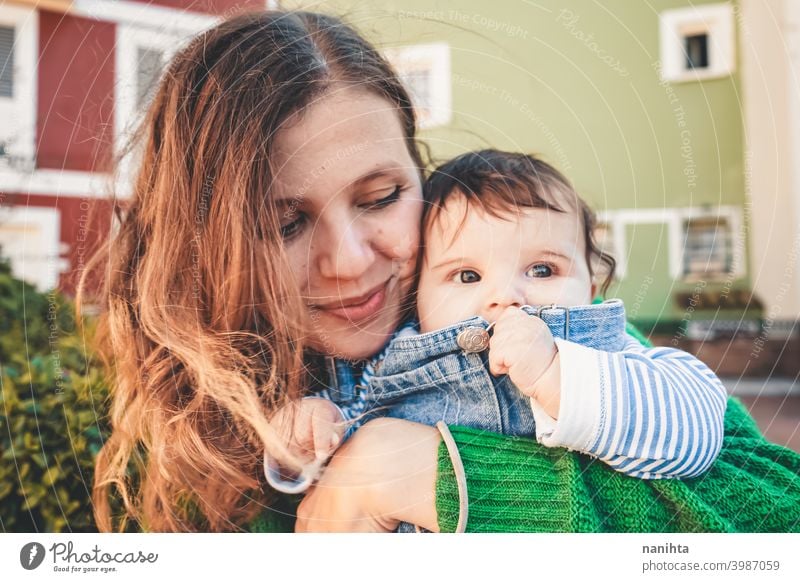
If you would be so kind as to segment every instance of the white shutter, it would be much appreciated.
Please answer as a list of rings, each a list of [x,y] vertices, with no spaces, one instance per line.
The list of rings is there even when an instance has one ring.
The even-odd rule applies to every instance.
[[[14,88],[13,84],[14,76],[14,47],[15,31],[14,27],[6,26],[0,26],[0,97],[4,97],[13,98]]]

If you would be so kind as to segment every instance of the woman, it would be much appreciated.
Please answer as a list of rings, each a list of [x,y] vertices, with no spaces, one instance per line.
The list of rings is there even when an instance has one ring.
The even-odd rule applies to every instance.
[[[261,529],[275,529],[275,499],[263,479],[263,452],[286,459],[287,453],[269,421],[272,412],[324,384],[351,389],[362,359],[380,350],[402,318],[409,294],[418,242],[422,161],[415,138],[415,117],[407,94],[389,66],[365,40],[336,19],[308,13],[262,13],[237,17],[201,35],[175,58],[162,80],[140,134],[142,159],[131,202],[120,216],[120,230],[94,264],[105,266],[107,308],[99,323],[99,341],[113,370],[112,434],[98,457],[94,495],[97,524],[103,531],[126,528],[126,518],[151,531]],[[617,473],[592,470],[580,455],[543,449],[534,443],[457,429],[445,444],[437,429],[383,418],[367,424],[338,451],[321,482],[300,505],[297,529],[391,531],[402,520],[436,531],[465,525],[467,493],[458,458],[462,458],[469,477],[471,528],[600,529],[609,527],[581,516],[609,510],[604,503],[572,511],[584,498],[575,486],[608,488],[631,481]],[[655,484],[637,483],[664,520],[675,518],[675,509]],[[112,485],[125,506],[119,521],[108,503]],[[621,510],[615,515],[632,515],[630,529],[643,529],[653,524]],[[559,509],[582,518],[572,521],[547,517]],[[331,375],[318,377],[319,362]],[[486,469],[506,468],[499,477]],[[585,472],[594,482],[580,481]]]

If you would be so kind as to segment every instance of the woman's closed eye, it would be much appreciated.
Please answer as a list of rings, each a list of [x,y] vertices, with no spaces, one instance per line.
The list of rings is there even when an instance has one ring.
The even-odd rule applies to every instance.
[[[552,265],[545,263],[538,263],[531,266],[526,273],[526,275],[535,278],[546,278],[550,277],[554,275],[554,269]]]
[[[302,213],[293,213],[297,217],[293,221],[281,226],[280,229],[283,240],[290,240],[299,234],[303,227],[307,219],[306,215]]]
[[[303,212],[295,212],[291,214],[296,219],[281,226],[281,235],[284,241],[288,241],[297,236],[302,230],[308,218]],[[401,186],[397,186],[386,196],[382,197],[370,202],[359,205],[359,208],[366,210],[379,210],[384,208],[399,200],[403,189]]]
[[[374,210],[381,209],[399,200],[402,189],[398,184],[387,196],[360,205],[360,207],[366,210]]]

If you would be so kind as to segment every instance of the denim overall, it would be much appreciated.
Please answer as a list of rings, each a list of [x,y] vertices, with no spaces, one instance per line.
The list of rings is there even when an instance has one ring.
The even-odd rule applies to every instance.
[[[450,425],[461,425],[503,434],[530,437],[535,436],[535,424],[529,398],[521,393],[505,374],[497,378],[489,373],[487,352],[490,323],[478,315],[440,330],[409,336],[397,336],[391,340],[382,360],[375,364],[374,376],[369,382],[366,408],[368,416],[386,416],[413,421],[434,426],[439,419]],[[627,342],[624,304],[619,300],[609,300],[603,303],[572,307],[555,306],[521,307],[529,315],[540,317],[548,326],[553,336],[596,349],[611,352],[621,351]],[[330,366],[336,379],[330,393],[332,401],[346,406],[354,399],[352,373],[346,366]],[[402,522],[396,531],[400,533],[415,532],[415,525]]]
[[[507,375],[496,377],[489,374],[488,353],[489,323],[479,315],[440,330],[406,337],[400,336],[393,339],[383,360],[376,365],[375,373],[368,387],[367,410],[376,414],[433,425],[441,419],[448,425],[460,425],[513,436],[535,436],[535,425],[529,398],[520,392]],[[561,306],[521,307],[529,315],[540,317],[548,326],[553,336],[596,349],[610,352],[621,351],[627,340],[624,306],[620,300],[610,300],[605,303],[565,308]]]

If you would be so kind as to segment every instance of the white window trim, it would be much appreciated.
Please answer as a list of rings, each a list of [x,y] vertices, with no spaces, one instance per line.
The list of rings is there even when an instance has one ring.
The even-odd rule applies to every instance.
[[[723,280],[732,277],[736,279],[745,277],[744,251],[746,241],[740,240],[743,235],[742,209],[737,206],[719,206],[711,208],[696,207],[612,210],[598,213],[598,220],[611,228],[613,255],[617,262],[617,277],[622,280],[627,272],[627,227],[632,225],[655,224],[666,224],[668,234],[668,253],[669,275],[674,280],[687,280],[683,273],[683,263],[685,228],[685,222],[693,219],[717,217],[726,219],[731,228],[733,261],[731,274],[711,275],[710,278]]]
[[[14,150],[14,154],[31,160],[31,167],[35,158],[36,148],[36,126],[38,42],[38,13],[34,8],[4,4],[0,8],[0,24],[15,27],[14,54],[14,98],[0,97],[1,102],[14,102],[15,113],[21,121],[20,139]]]
[[[728,2],[718,4],[703,4],[679,9],[663,11],[659,16],[660,54],[662,79],[668,81],[683,82],[717,78],[729,75],[735,70],[736,57],[735,50],[735,32],[733,8]],[[709,67],[701,70],[687,70],[684,65],[686,57],[683,41],[687,33],[704,33],[708,34]]]
[[[40,169],[30,173],[1,169],[0,174],[0,182],[3,192],[78,198],[108,198],[113,190],[110,174],[63,170],[54,170]]]
[[[424,61],[431,64],[431,78],[433,82],[431,89],[432,102],[430,106],[430,116],[424,120],[420,120],[420,128],[425,129],[447,125],[452,119],[451,55],[449,45],[443,41],[438,43],[422,44],[388,48],[384,49],[384,54],[391,64],[397,69],[402,69],[404,64]]]
[[[60,257],[61,252],[66,251],[60,243],[60,211],[56,208],[49,208],[25,206],[2,206],[0,210],[0,225],[18,225],[27,227],[32,224],[38,224],[41,235],[42,248],[45,252],[45,259],[52,268],[42,269],[37,259],[35,266],[26,264],[25,249],[29,246],[27,240],[23,240],[23,252],[22,261],[18,256],[15,261],[14,255],[10,254],[13,273],[19,278],[33,284],[41,291],[49,290],[57,287],[60,274],[66,271],[69,267],[69,261]]]

